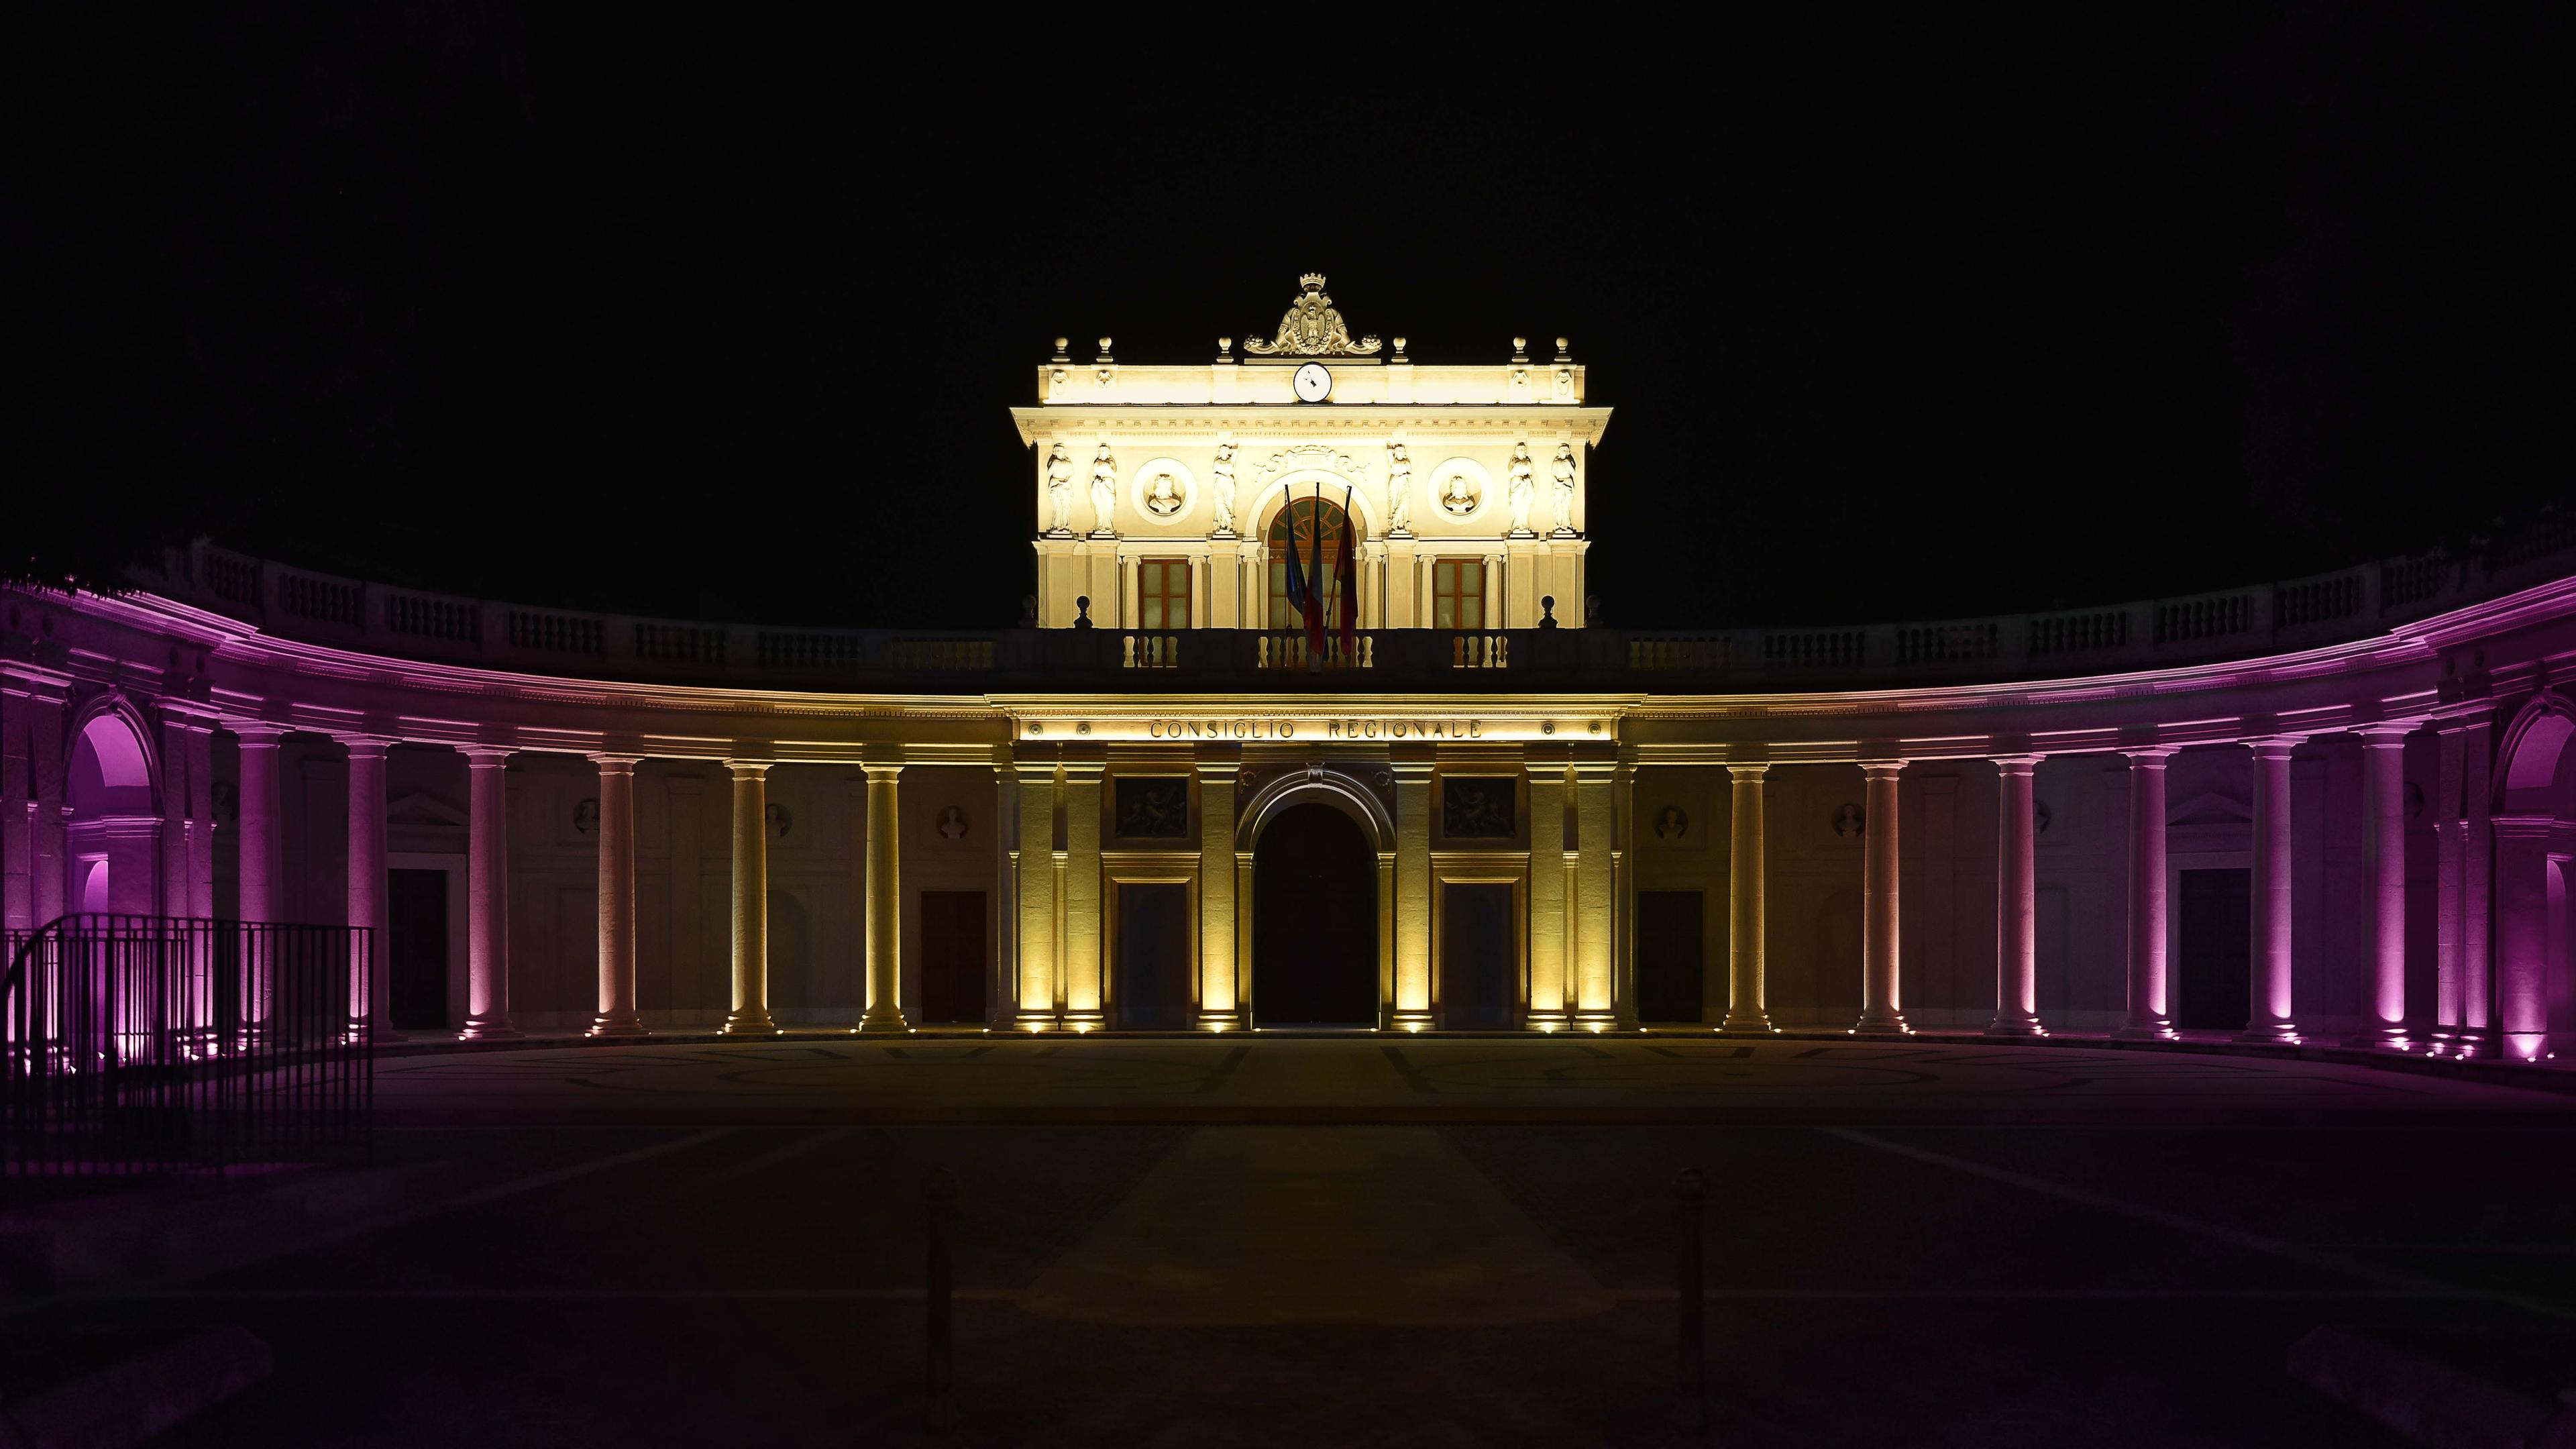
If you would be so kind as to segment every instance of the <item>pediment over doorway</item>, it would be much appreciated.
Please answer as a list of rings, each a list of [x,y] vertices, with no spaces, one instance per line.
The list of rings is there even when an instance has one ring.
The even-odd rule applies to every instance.
[[[2253,819],[2248,804],[2217,792],[2203,792],[2168,807],[2167,820],[2169,827],[2179,827],[2248,824]]]

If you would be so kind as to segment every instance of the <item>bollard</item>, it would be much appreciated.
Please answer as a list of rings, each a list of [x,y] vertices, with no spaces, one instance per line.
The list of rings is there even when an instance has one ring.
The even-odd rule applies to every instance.
[[[931,1172],[925,1186],[927,1217],[927,1266],[926,1303],[927,1365],[925,1426],[932,1439],[944,1442],[955,1430],[957,1418],[951,1370],[951,1264],[950,1237],[956,1208],[957,1180],[952,1170],[941,1168]]]
[[[1705,1431],[1707,1419],[1704,1319],[1705,1301],[1703,1247],[1707,1178],[1696,1168],[1684,1168],[1674,1178],[1676,1225],[1678,1229],[1677,1293],[1679,1313],[1679,1422],[1684,1431],[1695,1436]]]

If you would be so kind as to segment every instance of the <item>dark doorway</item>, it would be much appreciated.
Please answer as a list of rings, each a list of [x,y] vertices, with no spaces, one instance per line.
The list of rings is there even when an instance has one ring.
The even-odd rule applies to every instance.
[[[2182,1029],[2241,1031],[2250,1018],[2250,965],[2251,869],[2185,869],[2179,873],[2179,956],[2176,1025]]]
[[[1185,1030],[1191,1025],[1190,940],[1191,917],[1188,886],[1178,884],[1122,884],[1118,888],[1116,1023],[1124,1029]]]
[[[438,869],[389,869],[388,874],[389,1016],[393,1029],[430,1031],[450,1028],[447,987],[448,947],[447,872]]]
[[[1514,926],[1514,888],[1508,884],[1443,884],[1440,923],[1440,1021],[1444,1028],[1454,1030],[1507,1029],[1513,1026],[1517,956]]]
[[[1703,1014],[1703,893],[1698,891],[1640,891],[1637,895],[1636,975],[1639,1018],[1647,1022],[1700,1022]]]
[[[1287,808],[1263,830],[1255,858],[1255,927],[1252,1008],[1260,1024],[1376,1025],[1379,1005],[1375,853],[1361,827],[1332,805],[1310,804]]]
[[[920,896],[920,923],[922,956],[920,1021],[924,1023],[973,1023],[986,1019],[986,893],[979,891],[923,891]]]

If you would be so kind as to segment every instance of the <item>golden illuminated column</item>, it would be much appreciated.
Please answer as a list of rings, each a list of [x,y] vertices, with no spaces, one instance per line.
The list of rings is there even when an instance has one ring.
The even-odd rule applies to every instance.
[[[1387,627],[1410,628],[1420,624],[1416,601],[1416,589],[1418,568],[1416,545],[1410,536],[1390,537],[1387,547],[1387,610],[1384,622]]]
[[[1902,761],[1869,761],[1862,764],[1866,780],[1865,851],[1863,933],[1863,1008],[1853,1030],[1860,1035],[1903,1034],[1909,1031],[1900,1010],[1899,782],[1903,768]]]
[[[1104,1024],[1102,966],[1103,886],[1100,850],[1103,763],[1102,759],[1065,760],[1066,846],[1062,918],[1065,1026],[1080,1033]]]
[[[901,1032],[909,1029],[900,1007],[900,933],[901,893],[899,873],[900,824],[898,790],[901,763],[865,763],[867,816],[864,850],[865,888],[865,959],[867,1003],[859,1028],[861,1032]]]
[[[1026,1030],[1042,1030],[1056,1023],[1059,973],[1056,928],[1055,761],[1051,758],[1021,760],[1016,767],[1019,789],[1017,868],[1018,874],[1017,1010],[1015,1024]]]
[[[1609,759],[1579,760],[1573,764],[1578,850],[1573,908],[1577,925],[1574,976],[1577,1024],[1597,1032],[1615,1024],[1614,978],[1616,946],[1613,853],[1615,762]]]
[[[602,754],[591,756],[599,771],[597,930],[598,938],[598,1012],[587,1033],[595,1037],[632,1037],[646,1034],[636,1007],[636,913],[634,851],[634,771],[638,757]]]
[[[2114,1036],[2133,1039],[2170,1038],[2176,1035],[2167,1012],[2166,764],[2174,749],[2157,746],[2122,751],[2130,759],[2127,1022]]]
[[[2252,819],[2252,956],[2248,1026],[2236,1039],[2249,1042],[2290,1042],[2299,1039],[2293,1019],[2293,953],[2292,898],[2294,861],[2291,816],[2291,753],[2297,741],[2289,737],[2250,740],[2255,766]]]
[[[988,991],[986,1017],[988,1026],[1008,1023],[1009,1015],[992,1004],[1005,999],[1014,1008],[1017,1002],[1018,844],[1015,773],[1006,747],[996,749],[993,770],[996,792],[991,835],[995,873],[994,910],[996,957],[989,981],[1000,983],[999,992]]]
[[[467,747],[462,750],[469,769],[468,836],[468,1015],[459,1037],[470,1040],[512,1039],[520,1035],[509,1018],[509,985],[506,763],[511,751],[502,748]]]
[[[1612,849],[1614,918],[1613,1002],[1617,1025],[1624,1031],[1638,1026],[1635,978],[1636,913],[1634,780],[1637,768],[1632,760],[1623,759],[1614,772],[1613,795],[1614,828]]]
[[[732,1010],[721,1030],[728,1035],[775,1034],[777,1029],[769,1013],[766,997],[766,858],[765,777],[771,762],[732,760],[726,763],[733,781],[732,838],[732,927],[731,932]]]
[[[2033,780],[2038,755],[1996,757],[1999,776],[1998,837],[1998,1010],[1985,1035],[1997,1037],[2032,1037],[2045,1035],[2036,1012],[2036,888]]]
[[[1394,1009],[1390,1024],[1399,1030],[1420,1031],[1431,1024],[1431,878],[1430,855],[1433,765],[1429,759],[1395,760],[1397,836],[1394,913],[1395,951]]]
[[[1763,790],[1767,764],[1730,765],[1730,991],[1728,1008],[1719,1028],[1722,1033],[1769,1035],[1775,1031],[1764,1003],[1765,900],[1765,826]]]
[[[1199,1026],[1219,1032],[1242,1025],[1238,983],[1235,824],[1235,794],[1240,765],[1234,758],[1203,758],[1197,761],[1200,839],[1199,902],[1201,916]]]
[[[1571,1019],[1567,987],[1568,857],[1564,845],[1567,766],[1561,752],[1535,753],[1526,763],[1530,820],[1529,909],[1529,1027],[1550,1032],[1564,1028]]]

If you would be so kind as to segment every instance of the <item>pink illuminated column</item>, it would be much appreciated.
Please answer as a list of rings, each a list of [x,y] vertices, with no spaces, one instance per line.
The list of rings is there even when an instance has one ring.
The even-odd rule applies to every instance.
[[[2399,1047],[2405,1045],[2405,879],[2402,754],[2408,724],[2373,725],[2357,732],[2362,742],[2365,900],[2366,918],[2362,995],[2367,1013],[2363,1031],[2347,1045]]]
[[[2291,754],[2297,741],[2288,737],[2250,740],[2254,758],[2251,963],[2248,1025],[2236,1040],[2248,1042],[2290,1042],[2299,1039],[2293,1019],[2293,847],[2291,799]]]
[[[2491,884],[2494,855],[2490,808],[2492,730],[2490,720],[2480,717],[2468,727],[2462,754],[2461,891],[2460,957],[2462,1025],[2453,1045],[2463,1057],[2492,1050],[2493,1032],[2491,1006],[2495,981],[2492,950]]]
[[[1904,767],[1901,761],[1864,762],[1866,781],[1863,972],[1863,1009],[1853,1031],[1860,1035],[1903,1034],[1910,1031],[1900,1011],[1899,882],[1899,778]]]
[[[1985,1035],[2000,1037],[2032,1037],[2045,1035],[2036,1011],[2035,928],[2036,900],[2034,774],[2039,755],[1997,757],[1999,776],[1998,837],[1998,1010]]]
[[[598,1012],[587,1033],[595,1037],[632,1037],[646,1034],[636,1010],[636,914],[634,852],[634,769],[637,757],[604,754],[591,756],[599,770],[597,929]]]
[[[2563,893],[2553,889],[2557,872],[2547,850],[2554,819],[2545,815],[2500,815],[2492,818],[2495,852],[2497,991],[2496,1010],[2505,1057],[2518,1061],[2538,1060],[2546,1050],[2548,1031],[2546,986],[2553,910],[2565,911]]]
[[[2168,1015],[2166,837],[2166,767],[2173,747],[2153,746],[2122,751],[2130,759],[2127,1022],[2115,1036],[2132,1039],[2171,1038],[2175,1033]]]
[[[387,828],[386,759],[389,740],[353,736],[345,741],[349,761],[347,813],[347,924],[351,929],[350,1025],[353,1036],[381,1041],[392,1040],[386,1010],[389,946],[388,881],[386,871]]]
[[[898,780],[902,767],[899,763],[866,763],[862,767],[866,777],[867,820],[864,843],[865,895],[865,955],[867,1004],[859,1029],[863,1032],[901,1032],[909,1029],[899,1004],[900,980],[899,956],[901,900],[899,858]]]
[[[2463,850],[2464,824],[2458,808],[2462,791],[2465,733],[2455,721],[2437,726],[2437,782],[2430,814],[2436,837],[2436,859],[2434,920],[2435,972],[2434,1050],[2439,1051],[2460,1041],[2465,1024],[2462,937]]]
[[[1728,1034],[1770,1034],[1775,1030],[1765,1008],[1765,871],[1764,864],[1765,832],[1763,788],[1767,764],[1728,765],[1731,783],[1730,906],[1730,997],[1719,1031]]]
[[[239,918],[246,923],[261,924],[277,922],[277,889],[282,872],[280,835],[279,746],[283,730],[247,724],[233,726],[239,743],[239,779],[237,789],[239,845],[237,877]]]
[[[464,747],[469,770],[468,883],[468,1016],[460,1037],[480,1040],[513,1039],[520,1035],[509,1022],[509,988],[507,822],[506,762],[513,750],[496,747]]]

